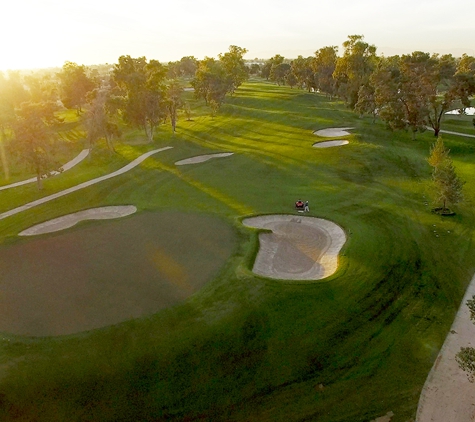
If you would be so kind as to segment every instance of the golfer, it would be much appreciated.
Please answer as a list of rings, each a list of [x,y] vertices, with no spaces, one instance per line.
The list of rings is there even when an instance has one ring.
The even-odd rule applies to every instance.
[[[309,212],[309,203],[310,202],[306,201],[305,202],[304,212]]]

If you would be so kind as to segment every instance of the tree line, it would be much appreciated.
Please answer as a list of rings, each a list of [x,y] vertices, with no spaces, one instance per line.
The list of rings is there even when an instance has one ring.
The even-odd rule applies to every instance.
[[[93,69],[67,61],[60,71],[55,73],[42,72],[24,76],[17,72],[0,73],[0,156],[5,179],[9,178],[9,156],[15,157],[37,176],[38,188],[42,188],[42,179],[49,176],[53,171],[62,171],[54,156],[59,139],[58,134],[65,122],[58,113],[62,108],[75,109],[86,130],[89,148],[93,148],[100,139],[104,139],[110,150],[114,151],[113,140],[120,136],[120,129],[124,124],[144,131],[149,142],[153,141],[155,131],[159,124],[169,121],[175,133],[178,112],[182,107],[189,115],[189,105],[183,101],[183,81],[189,79],[197,98],[202,98],[215,114],[228,94],[232,95],[249,75],[243,57],[248,50],[235,46],[230,46],[229,51],[219,55],[218,59],[208,57],[200,61],[191,56],[183,57],[180,61],[163,64],[156,60],[148,60],[144,57],[120,56],[117,64]]]
[[[343,45],[343,54],[338,56],[338,47],[334,46],[323,47],[316,51],[314,55],[306,58],[299,56],[293,60],[286,60],[282,55],[276,55],[251,71],[275,83],[322,93],[328,96],[341,98],[351,108],[361,114],[366,114],[381,118],[389,128],[410,130],[414,136],[419,131],[424,131],[428,126],[433,128],[435,137],[439,135],[443,114],[455,106],[462,110],[470,106],[470,97],[475,94],[475,58],[465,54],[461,58],[456,58],[449,54],[444,55],[432,54],[416,51],[410,54],[385,57],[376,55],[377,48],[367,43],[362,35],[350,35]]]
[[[182,108],[189,118],[190,106],[183,99],[183,81],[193,86],[195,98],[203,99],[214,116],[225,100],[250,76],[258,76],[275,83],[321,93],[331,98],[338,97],[358,113],[371,115],[384,120],[389,128],[410,130],[413,135],[430,125],[438,136],[443,114],[455,106],[462,109],[470,105],[470,97],[475,94],[475,58],[467,55],[457,58],[450,55],[429,54],[418,51],[406,55],[385,57],[376,55],[376,47],[367,43],[362,35],[350,35],[343,45],[343,54],[339,55],[337,46],[327,46],[319,49],[310,57],[289,60],[278,54],[268,60],[248,64],[244,59],[247,49],[230,45],[229,51],[214,58],[206,57],[201,61],[190,55],[166,64],[143,57],[120,56],[116,64],[92,67],[66,62],[59,72],[49,73],[45,72],[23,76],[18,72],[0,73],[0,156],[5,177],[8,178],[8,155],[15,156],[37,175],[39,187],[43,177],[60,168],[54,157],[58,131],[62,124],[57,112],[62,108],[75,109],[86,130],[89,147],[93,148],[102,138],[113,152],[113,141],[120,136],[120,128],[125,125],[142,129],[150,143],[158,126],[168,121],[176,131],[178,111]]]

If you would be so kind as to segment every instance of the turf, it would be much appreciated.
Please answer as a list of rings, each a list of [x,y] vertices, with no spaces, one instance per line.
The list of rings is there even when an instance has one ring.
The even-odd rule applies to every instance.
[[[80,223],[81,228],[25,241],[2,248],[0,252],[0,266],[2,270],[2,294],[0,300],[0,330],[16,334],[32,336],[45,336],[71,334],[119,323],[125,320],[152,314],[182,301],[198,290],[216,274],[232,253],[235,239],[229,226],[219,219],[206,215],[175,212],[144,213],[114,222],[90,223]]]
[[[387,131],[382,123],[359,118],[340,103],[318,95],[260,82],[250,82],[241,87],[213,119],[202,103],[189,99],[193,109],[192,122],[181,118],[175,136],[166,125],[158,131],[154,145],[134,141],[130,131],[115,157],[100,154],[57,178],[49,179],[42,196],[115,169],[148,149],[170,145],[172,149],[152,157],[128,173],[0,222],[0,238],[5,248],[22,245],[15,234],[32,225],[63,214],[95,206],[133,204],[142,212],[173,211],[215,216],[231,225],[238,240],[236,249],[219,272],[187,300],[155,314],[80,334],[48,338],[27,338],[4,333],[0,348],[1,369],[0,390],[1,420],[201,421],[205,420],[354,422],[371,420],[392,410],[395,422],[414,419],[420,391],[475,268],[472,246],[474,237],[472,166],[474,155],[471,139],[444,135],[457,170],[465,180],[466,203],[457,208],[457,215],[447,220],[431,213],[430,169],[426,161],[433,136],[427,131],[412,141],[411,134]],[[297,198],[310,201],[310,215],[330,219],[344,228],[349,235],[336,274],[320,282],[287,282],[259,277],[250,271],[258,246],[256,231],[242,227],[241,219],[249,215],[291,213]],[[311,147],[318,139],[312,132],[321,128],[354,127],[347,146],[321,150]],[[174,162],[188,157],[219,152],[234,152],[233,156],[196,165],[175,167]],[[9,209],[9,202],[0,201],[2,209]],[[35,194],[25,191],[25,202]]]

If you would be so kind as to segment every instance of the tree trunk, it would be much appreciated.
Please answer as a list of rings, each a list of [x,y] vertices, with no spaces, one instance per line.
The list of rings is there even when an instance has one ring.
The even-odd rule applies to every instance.
[[[438,137],[440,130],[440,128],[434,128],[434,136],[437,137]]]
[[[9,169],[8,162],[4,145],[4,142],[5,136],[3,132],[0,141],[0,156],[2,164],[4,175],[5,180],[9,180]]]
[[[38,172],[37,175],[37,186],[39,191],[43,189],[42,179],[40,174]]]

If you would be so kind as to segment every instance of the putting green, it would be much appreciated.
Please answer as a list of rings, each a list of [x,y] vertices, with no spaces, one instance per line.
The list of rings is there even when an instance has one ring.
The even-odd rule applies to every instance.
[[[71,334],[118,323],[125,320],[151,314],[182,301],[195,292],[216,275],[234,250],[236,239],[233,229],[222,220],[208,215],[172,212],[155,213],[145,212],[124,219],[90,223],[82,223],[79,227],[55,234],[20,242],[14,245],[1,248],[0,259],[0,331],[29,336],[41,336]]]

